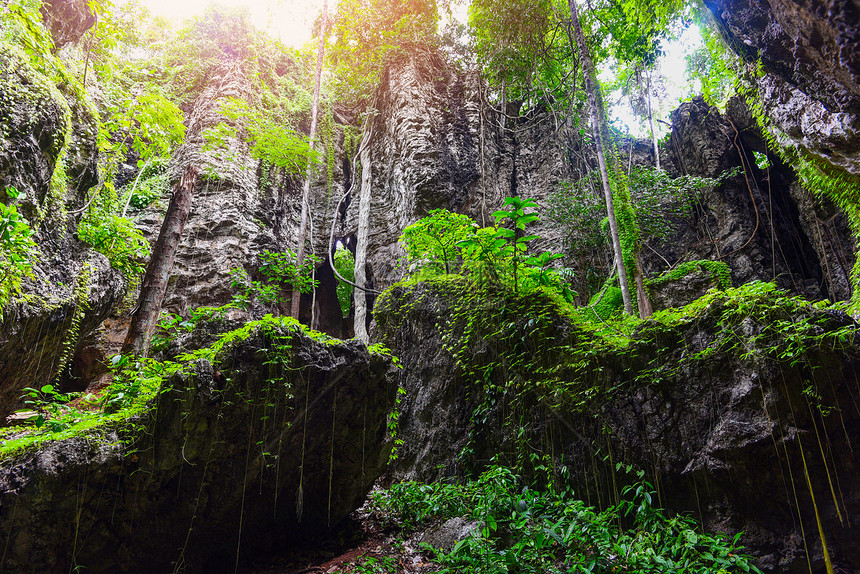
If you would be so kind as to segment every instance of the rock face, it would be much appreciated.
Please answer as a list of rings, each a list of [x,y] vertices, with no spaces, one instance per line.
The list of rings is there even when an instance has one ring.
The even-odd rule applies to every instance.
[[[173,180],[177,180],[188,164],[195,166],[200,174],[193,194],[192,207],[176,257],[164,304],[165,309],[186,315],[188,310],[203,306],[220,306],[230,302],[235,291],[231,286],[231,270],[244,268],[255,281],[263,278],[259,275],[260,255],[266,250],[277,252],[296,250],[302,189],[302,179],[254,159],[247,143],[239,137],[227,137],[219,149],[206,149],[205,131],[223,122],[242,131],[243,127],[224,115],[221,108],[230,98],[253,99],[253,84],[244,73],[249,63],[240,58],[225,57],[193,104],[186,122],[186,139],[172,159]],[[324,173],[316,173],[312,190],[311,221],[311,251],[323,259],[327,248],[332,212],[345,184],[343,165],[336,163],[333,169],[332,189],[328,189]],[[336,294],[336,281],[326,260],[317,272],[322,284],[315,295],[303,295],[301,319],[307,324],[311,324],[311,308],[314,303],[314,327],[319,327],[336,336],[350,336],[342,327],[341,313]],[[163,211],[150,210],[140,218],[139,225],[153,242],[156,238],[163,218]],[[237,318],[259,317],[273,307],[255,306],[247,312],[233,311]]]
[[[90,250],[70,233],[65,220],[65,204],[77,205],[94,181],[97,159],[95,118],[85,103],[60,92],[49,79],[34,69],[23,51],[4,43],[0,53],[0,199],[6,203],[13,201],[30,222],[38,248],[33,254],[33,278],[23,281],[23,295],[14,297],[2,310],[0,322],[0,421],[21,404],[20,397],[24,387],[39,387],[52,382],[71,361],[82,339],[96,329],[123,297],[126,283],[120,274],[111,269],[106,258]],[[67,190],[62,180],[52,182],[59,161],[65,165],[70,185]],[[21,193],[17,199],[10,198],[5,192],[11,186]]]
[[[164,304],[169,310],[182,312],[201,306],[218,306],[229,302],[233,292],[230,286],[230,271],[235,268],[247,268],[249,272],[254,272],[255,257],[265,248],[277,251],[278,247],[275,231],[279,223],[276,219],[280,198],[269,196],[257,187],[256,161],[251,158],[247,144],[237,138],[229,138],[224,148],[208,152],[204,151],[204,131],[228,120],[221,113],[221,107],[230,98],[242,98],[248,96],[248,88],[241,61],[228,59],[213,73],[209,84],[198,97],[187,120],[186,141],[175,155],[173,171],[176,180],[188,165],[196,166],[200,174],[193,193],[192,207],[177,254]],[[150,213],[140,221],[154,241],[164,213]]]
[[[51,241],[56,250],[47,251],[34,269],[35,280],[29,280],[25,286],[28,299],[6,305],[0,327],[0,420],[4,420],[12,411],[21,406],[21,396],[25,387],[39,387],[56,381],[59,375],[66,374],[82,341],[99,326],[122,300],[125,293],[125,282],[121,274],[111,268],[105,257],[91,251],[74,238],[61,234],[51,236],[45,231],[42,236],[44,243]]]
[[[615,490],[637,477],[616,468],[616,463],[644,471],[664,507],[693,514],[708,530],[745,533],[743,541],[766,572],[808,572],[803,535],[811,557],[813,571],[824,571],[812,494],[834,564],[851,572],[860,568],[854,523],[860,512],[855,495],[860,481],[851,447],[860,432],[860,415],[852,400],[860,373],[856,326],[847,315],[801,306],[757,283],[742,295],[711,295],[710,303],[677,324],[645,323],[634,334],[628,347],[605,346],[554,313],[537,297],[524,302],[497,294],[474,298],[468,286],[441,282],[396,288],[380,299],[377,318],[383,338],[404,364],[400,382],[406,389],[400,421],[402,445],[392,477],[430,481],[479,469],[493,459],[541,474],[534,457],[562,478],[564,466],[577,494],[594,505],[605,506],[615,500]],[[800,326],[796,346],[786,345],[790,325]],[[471,337],[467,353],[459,353],[461,337]]]
[[[43,4],[41,10],[44,22],[50,31],[56,48],[59,49],[70,43],[77,42],[96,21],[96,16],[91,11],[86,0],[46,0]]]
[[[499,114],[485,103],[481,78],[449,69],[441,58],[420,52],[392,63],[378,93],[371,143],[373,181],[367,266],[372,285],[378,289],[392,284],[404,276],[403,252],[397,241],[402,229],[437,207],[467,213],[481,225],[494,223],[491,215],[508,195],[537,198],[545,218],[531,230],[543,238],[532,246],[537,250],[563,251],[567,231],[548,220],[550,198],[566,182],[576,181],[595,169],[587,158],[593,157],[572,125],[540,107],[517,119],[509,118],[502,130]],[[673,115],[673,133],[662,163],[673,176],[688,175],[720,179],[719,184],[695,197],[689,218],[670,217],[673,232],[662,238],[647,238],[642,254],[646,273],[652,277],[681,262],[699,259],[723,260],[730,266],[735,285],[754,280],[776,281],[780,286],[812,298],[849,299],[849,274],[855,256],[845,220],[826,199],[813,199],[800,188],[790,167],[768,152],[765,141],[742,100],[732,101],[725,116],[698,99],[681,106]],[[653,162],[649,146],[627,141],[618,143],[622,158],[632,148],[635,164]],[[352,197],[342,237],[355,234],[358,197]],[[753,151],[767,155],[770,167],[758,167]],[[588,275],[579,261],[569,261],[580,276]],[[608,248],[604,254],[607,273],[612,263]]]
[[[438,54],[419,51],[397,60],[386,70],[375,105],[379,112],[374,120],[370,151],[372,159],[372,201],[367,262],[368,276],[377,288],[387,287],[403,277],[405,252],[397,242],[403,229],[437,207],[468,214],[482,226],[494,224],[492,213],[498,209],[506,196],[534,197],[543,205],[559,183],[582,173],[584,167],[571,160],[570,147],[576,145],[575,130],[565,122],[557,126],[551,113],[535,113],[533,118],[519,121],[511,118],[502,129],[499,115],[484,103],[485,84],[476,73],[454,71]],[[545,225],[538,225],[535,231],[545,239],[536,248],[560,247],[563,239],[559,233]],[[355,234],[358,199],[358,193],[351,203],[344,235]]]
[[[654,246],[662,257],[670,261],[707,259],[723,261],[729,265],[735,286],[754,280],[774,281],[780,286],[810,298],[848,299],[851,293],[849,276],[854,259],[853,246],[846,218],[825,198],[811,198],[797,182],[790,168],[768,151],[763,137],[742,100],[733,99],[724,115],[697,98],[680,106],[672,115],[673,128],[668,147],[676,173],[720,179],[719,184],[698,196],[693,218],[676,222],[674,233]],[[653,274],[665,266],[665,261],[651,252],[644,251],[646,270]],[[768,165],[760,167],[752,152],[766,158]]]
[[[254,552],[288,546],[313,533],[324,532],[358,507],[387,463],[390,444],[386,439],[387,412],[393,407],[396,390],[390,359],[371,353],[358,343],[321,343],[292,327],[264,326],[250,332],[248,338],[225,346],[211,364],[202,358],[169,379],[152,405],[134,419],[110,424],[94,434],[49,443],[37,449],[0,460],[0,521],[4,532],[11,532],[0,570],[12,572],[66,572],[78,566],[92,572],[232,572],[237,560]]]
[[[706,0],[705,4],[711,11],[733,50],[751,61],[759,56],[767,72],[759,81],[760,94],[766,113],[787,140],[830,164],[855,175],[860,175],[860,53],[860,6],[853,0],[800,1],[782,0]]]
[[[72,119],[69,104],[56,87],[43,75],[33,69],[28,58],[22,50],[4,42],[0,51],[0,103],[0,187],[15,186],[23,195],[23,202],[31,213],[44,206],[57,161],[65,147],[72,128]]]

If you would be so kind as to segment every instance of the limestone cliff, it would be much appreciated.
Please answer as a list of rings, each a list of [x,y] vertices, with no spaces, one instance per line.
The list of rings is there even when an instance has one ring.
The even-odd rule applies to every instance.
[[[784,0],[705,0],[732,49],[752,64],[759,56],[766,72],[757,79],[764,111],[779,131],[784,144],[795,145],[830,164],[855,175],[860,175],[860,6],[853,0],[800,1]]]

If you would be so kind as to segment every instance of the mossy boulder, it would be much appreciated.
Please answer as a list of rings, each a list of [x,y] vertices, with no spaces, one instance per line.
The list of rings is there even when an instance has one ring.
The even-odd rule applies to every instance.
[[[31,207],[28,215],[32,216],[44,207],[58,161],[70,138],[72,127],[72,114],[68,102],[49,78],[35,69],[22,49],[4,41],[0,45],[0,192],[0,200],[7,200],[5,189],[10,186],[15,186],[22,195],[23,205]]]
[[[394,406],[396,391],[392,362],[386,355],[369,352],[363,344],[313,337],[295,326],[270,321],[226,334],[212,348],[188,358],[181,368],[164,368],[173,372],[144,408],[106,416],[108,423],[92,426],[75,436],[20,449],[0,459],[0,531],[8,534],[1,570],[12,572],[67,572],[78,567],[88,572],[233,572],[237,558],[297,544],[307,536],[331,529],[362,503],[371,486],[386,467],[391,446],[386,430],[387,414]]]
[[[397,285],[379,298],[376,317],[383,340],[402,361],[401,384],[406,390],[400,421],[403,444],[391,477],[433,481],[476,473],[493,462],[518,468],[527,479],[539,482],[548,475],[568,483],[587,503],[605,507],[616,502],[623,484],[645,479],[657,489],[657,504],[678,512],[692,512],[710,531],[745,532],[743,542],[757,557],[759,567],[768,572],[807,572],[804,535],[813,571],[823,571],[823,554],[816,523],[820,518],[832,558],[851,572],[860,567],[855,531],[848,525],[860,521],[860,505],[852,494],[860,487],[852,446],[860,436],[860,414],[854,404],[860,370],[858,327],[846,313],[790,296],[765,282],[722,291],[714,290],[688,306],[657,313],[649,321],[582,321],[583,314],[564,308],[542,293],[520,294],[476,288],[466,280],[442,280]]]

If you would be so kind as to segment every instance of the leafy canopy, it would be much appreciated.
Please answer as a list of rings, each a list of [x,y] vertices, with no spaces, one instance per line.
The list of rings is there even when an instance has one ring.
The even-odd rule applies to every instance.
[[[365,107],[379,83],[385,66],[395,58],[404,55],[411,49],[425,48],[436,44],[436,29],[439,18],[436,0],[340,0],[333,21],[333,44],[327,52],[329,63],[326,67],[333,72],[333,89],[335,99],[349,106]]]

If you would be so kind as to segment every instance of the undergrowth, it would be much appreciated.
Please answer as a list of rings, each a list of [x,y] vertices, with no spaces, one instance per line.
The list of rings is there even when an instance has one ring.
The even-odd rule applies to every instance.
[[[648,482],[638,482],[625,488],[618,503],[601,511],[578,499],[571,490],[552,483],[543,488],[533,488],[512,470],[501,466],[491,466],[475,480],[462,484],[403,482],[373,494],[372,510],[383,523],[407,534],[422,526],[462,516],[473,523],[472,532],[448,549],[422,544],[424,550],[444,572],[497,573],[630,573],[663,572],[714,573],[759,572],[739,544],[740,535],[729,538],[721,534],[704,533],[694,520],[684,516],[671,516],[654,505],[654,493]]]

